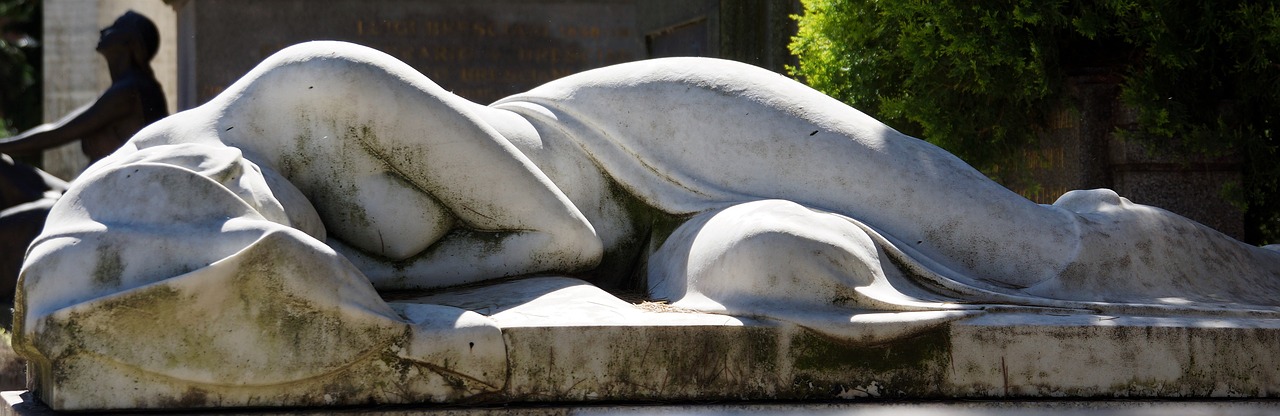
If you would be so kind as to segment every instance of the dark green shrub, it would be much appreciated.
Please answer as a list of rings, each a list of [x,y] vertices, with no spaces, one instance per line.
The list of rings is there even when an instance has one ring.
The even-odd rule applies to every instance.
[[[996,163],[1032,141],[1050,109],[1066,104],[1062,86],[1067,74],[1085,70],[1108,72],[1122,79],[1120,101],[1136,113],[1137,125],[1123,134],[1157,147],[1173,146],[1211,157],[1235,152],[1243,156],[1244,186],[1230,191],[1246,211],[1250,241],[1280,240],[1280,168],[1277,164],[1277,122],[1280,112],[1280,5],[1266,1],[1233,1],[1105,0],[1080,2],[1025,0],[986,1],[840,0],[804,0],[805,14],[798,17],[800,30],[790,47],[800,60],[790,71],[816,88],[853,105],[907,133],[929,139],[990,174]]]
[[[40,66],[42,58],[39,47],[40,25],[40,2],[36,0],[0,0],[0,119],[4,124],[0,128],[0,137],[33,127],[40,124],[42,111]]]

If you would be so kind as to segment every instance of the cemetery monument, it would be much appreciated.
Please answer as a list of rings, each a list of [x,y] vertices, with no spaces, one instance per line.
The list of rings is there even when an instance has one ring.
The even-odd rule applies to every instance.
[[[957,397],[1269,396],[1280,387],[1280,363],[1273,351],[1280,333],[1280,252],[1247,245],[1166,210],[1132,203],[1107,189],[1068,192],[1052,205],[1037,205],[994,183],[955,157],[783,76],[745,64],[706,58],[669,58],[626,63],[571,75],[484,106],[460,98],[388,54],[344,42],[308,42],[277,52],[207,103],[154,123],[82,175],[52,208],[48,224],[29,251],[18,290],[14,345],[30,362],[36,395],[56,410],[342,405],[388,403],[764,398]],[[648,298],[670,302],[666,312],[642,310],[589,283],[610,279],[639,284]],[[1080,362],[1111,366],[1109,372],[1088,372]]]

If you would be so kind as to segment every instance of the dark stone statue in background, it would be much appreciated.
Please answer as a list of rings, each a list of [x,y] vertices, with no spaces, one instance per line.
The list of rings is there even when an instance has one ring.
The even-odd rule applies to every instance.
[[[102,30],[96,49],[106,60],[112,84],[96,101],[77,109],[55,122],[45,124],[6,139],[0,139],[0,153],[11,154],[34,153],[79,140],[83,151],[92,163],[110,154],[141,129],[167,115],[167,103],[150,65],[160,45],[158,28],[145,16],[129,10],[110,26]],[[11,301],[15,282],[27,247],[42,228],[49,208],[66,187],[66,183],[40,170],[0,155],[0,261],[0,301]]]

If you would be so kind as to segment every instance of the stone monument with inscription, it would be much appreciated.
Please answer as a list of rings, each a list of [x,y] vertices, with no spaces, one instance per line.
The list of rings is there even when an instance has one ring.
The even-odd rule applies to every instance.
[[[574,74],[484,106],[457,96],[393,56],[347,42],[309,42],[277,52],[203,105],[155,123],[73,183],[29,253],[18,294],[13,345],[30,361],[35,396],[56,410],[355,405],[374,403],[491,403],[527,401],[1057,397],[1269,397],[1280,388],[1280,251],[1248,245],[1166,210],[1132,203],[1108,189],[1071,191],[1051,205],[1037,205],[990,181],[960,160],[785,77],[744,63],[709,58],[667,58],[626,63]],[[650,303],[625,302],[592,282],[635,282]]]
[[[475,101],[487,103],[573,73],[617,63],[664,56],[705,56],[735,59],[781,71],[789,56],[786,47],[794,24],[787,16],[800,12],[798,2],[791,0],[547,0],[536,1],[494,0],[479,2],[426,2],[414,0],[328,1],[321,7],[307,0],[164,0],[172,5],[178,15],[180,107],[189,108],[209,100],[270,54],[295,43],[321,39],[350,41],[378,48],[416,68],[452,92]]]

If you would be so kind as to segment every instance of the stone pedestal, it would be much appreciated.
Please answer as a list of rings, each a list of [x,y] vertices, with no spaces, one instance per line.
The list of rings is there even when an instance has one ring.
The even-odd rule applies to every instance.
[[[1079,399],[1272,398],[1280,388],[1280,360],[1273,352],[1280,341],[1280,320],[1220,317],[1107,316],[1061,309],[1050,313],[1032,308],[993,308],[983,315],[943,325],[919,335],[882,344],[859,344],[829,338],[795,324],[779,321],[690,312],[655,303],[630,304],[574,279],[549,277],[529,279],[414,298],[392,300],[396,303],[435,303],[467,309],[495,320],[506,345],[508,378],[496,391],[462,401],[474,405],[558,402],[804,400],[892,399],[897,400],[1074,398]],[[179,408],[240,407],[223,389],[199,385],[202,395],[173,397]],[[81,403],[123,404],[121,396],[96,396],[113,389],[69,391]],[[139,389],[157,382],[178,393],[187,382],[140,379]],[[271,397],[252,396],[253,406],[296,406],[302,403],[272,401]],[[112,370],[131,374],[124,367]]]
[[[431,296],[420,300],[475,309],[478,298],[486,305],[476,311],[494,318],[502,326],[511,366],[503,401],[846,399],[869,398],[920,399],[1104,398],[1273,397],[1280,388],[1280,358],[1274,355],[1274,346],[1280,343],[1280,321],[1272,319],[1191,318],[1092,315],[1084,311],[1060,311],[1050,314],[1024,309],[993,310],[984,315],[942,326],[931,332],[886,344],[864,345],[830,339],[796,325],[781,322],[638,307],[630,304],[601,302],[610,295],[592,296],[586,286],[571,286],[528,300],[540,282],[532,279],[463,293]],[[522,299],[503,294],[525,292]]]

